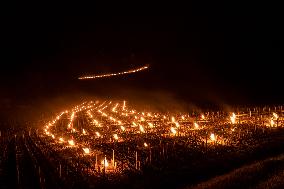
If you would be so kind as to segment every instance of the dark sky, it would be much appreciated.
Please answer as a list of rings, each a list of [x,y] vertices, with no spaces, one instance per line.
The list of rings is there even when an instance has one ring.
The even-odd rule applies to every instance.
[[[2,25],[2,44],[3,54],[1,62],[1,104],[13,103],[28,104],[38,99],[45,99],[72,94],[86,94],[103,97],[125,97],[134,96],[138,98],[148,98],[153,93],[156,99],[161,95],[170,96],[176,99],[192,103],[260,104],[283,103],[283,76],[281,66],[284,60],[283,51],[283,30],[280,25],[283,20],[282,12],[277,5],[269,7],[265,5],[242,3],[237,4],[224,2],[198,3],[191,2],[187,4],[115,4],[79,6],[75,5],[56,8],[52,5],[10,5],[4,13]],[[142,66],[149,63],[152,69],[134,75],[89,81],[77,81],[77,77],[85,73],[100,73],[121,71],[125,69]]]

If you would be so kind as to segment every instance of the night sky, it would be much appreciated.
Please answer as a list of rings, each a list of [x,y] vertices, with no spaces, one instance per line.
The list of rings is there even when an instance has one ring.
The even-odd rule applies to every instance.
[[[15,5],[7,7],[2,24],[2,39],[1,84],[1,109],[22,106],[32,106],[37,101],[47,101],[54,98],[61,98],[74,95],[137,99],[146,99],[154,101],[158,99],[175,100],[185,103],[199,104],[270,104],[283,103],[283,71],[280,67],[284,60],[283,51],[283,30],[280,23],[284,20],[280,9],[275,7],[271,9],[265,5],[235,3],[196,3],[192,2],[188,4],[143,4],[90,5],[85,7],[74,5],[55,8],[47,5]],[[150,69],[144,72],[125,76],[85,81],[78,81],[77,77],[85,74],[115,72],[142,66],[150,63]]]

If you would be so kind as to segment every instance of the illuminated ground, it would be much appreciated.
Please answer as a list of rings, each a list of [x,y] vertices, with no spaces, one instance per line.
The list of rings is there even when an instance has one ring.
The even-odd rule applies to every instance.
[[[2,169],[7,178],[14,178],[14,186],[29,186],[35,188],[42,186],[49,188],[90,188],[94,187],[101,188],[109,187],[122,188],[159,188],[168,187],[172,188],[183,187],[201,182],[217,175],[226,173],[247,163],[283,153],[284,140],[284,123],[282,106],[258,108],[245,108],[229,112],[221,111],[217,112],[183,113],[178,114],[155,112],[141,112],[134,109],[126,102],[104,101],[95,101],[93,102],[85,102],[69,110],[64,110],[38,129],[32,129],[13,135],[6,134],[2,140],[4,152],[1,157],[8,167]],[[32,174],[34,179],[29,181]]]

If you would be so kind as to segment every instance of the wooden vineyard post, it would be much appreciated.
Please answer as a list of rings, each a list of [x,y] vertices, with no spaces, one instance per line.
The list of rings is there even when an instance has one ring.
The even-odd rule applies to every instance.
[[[138,157],[137,158],[138,155],[136,150],[135,155],[135,167],[137,171],[138,167],[138,161],[137,163]]]

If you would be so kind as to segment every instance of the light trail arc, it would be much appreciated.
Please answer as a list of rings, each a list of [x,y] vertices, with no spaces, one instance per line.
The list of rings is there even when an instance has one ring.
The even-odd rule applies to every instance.
[[[121,72],[114,73],[102,74],[94,75],[82,76],[78,78],[79,80],[94,79],[99,78],[110,77],[122,75],[131,74],[138,72],[145,71],[143,70],[149,69],[149,65],[146,65],[138,68],[125,71]]]

